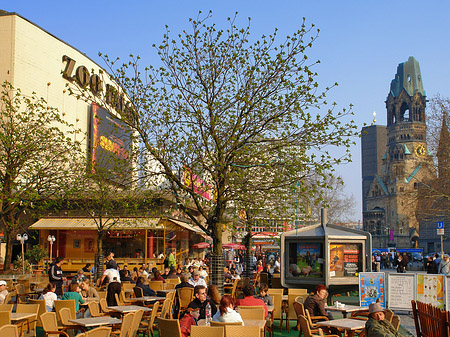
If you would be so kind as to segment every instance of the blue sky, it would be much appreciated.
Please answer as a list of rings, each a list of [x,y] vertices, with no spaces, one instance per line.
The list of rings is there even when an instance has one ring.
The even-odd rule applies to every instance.
[[[328,0],[290,1],[198,1],[194,0],[186,1],[88,1],[80,0],[72,3],[60,1],[17,1],[0,4],[0,9],[18,13],[81,51],[100,64],[104,65],[97,55],[99,51],[114,57],[124,58],[131,53],[142,56],[146,64],[157,64],[157,57],[151,46],[160,42],[167,24],[174,34],[189,28],[188,18],[197,16],[199,10],[205,12],[213,10],[213,21],[220,27],[226,27],[226,18],[238,12],[238,24],[245,25],[247,17],[252,17],[252,35],[255,40],[263,34],[271,34],[275,28],[279,28],[279,37],[291,34],[298,29],[304,16],[309,24],[314,23],[320,30],[319,38],[307,55],[312,59],[318,59],[322,62],[317,68],[319,84],[326,86],[338,81],[339,85],[328,96],[328,101],[336,101],[341,108],[353,103],[354,119],[358,126],[371,122],[373,110],[377,112],[377,124],[386,124],[385,101],[398,64],[413,56],[419,61],[425,90],[429,99],[438,94],[450,98],[449,80],[450,76],[450,2],[400,1],[345,1]],[[355,220],[361,219],[361,166],[360,141],[356,139],[357,145],[352,148],[353,163],[337,168],[337,172],[343,176],[346,186],[346,192],[355,196],[357,205],[353,211]]]

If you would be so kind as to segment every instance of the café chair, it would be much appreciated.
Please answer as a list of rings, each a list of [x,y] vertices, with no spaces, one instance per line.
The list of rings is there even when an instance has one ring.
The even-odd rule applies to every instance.
[[[186,309],[193,299],[194,288],[186,287],[182,287],[184,288],[179,288],[177,289],[178,301],[179,312],[178,313],[178,319],[182,311]]]
[[[84,335],[86,336],[84,337],[109,337],[111,333],[111,327],[99,327],[97,328],[96,328],[86,332]],[[75,336],[77,337],[81,336],[79,335]]]
[[[38,312],[36,325],[40,327],[42,327],[42,323],[40,317],[43,313],[47,312],[46,307],[45,300],[41,300],[31,299],[29,301],[30,304],[35,304],[39,305],[39,309]]]
[[[226,337],[259,337],[260,335],[260,328],[257,326],[238,326],[226,325],[224,329]]]
[[[200,326],[197,326],[193,325],[192,324],[191,329],[190,337],[224,337],[224,328],[222,327]],[[240,336],[238,337],[242,337],[244,336]]]
[[[111,332],[111,336],[120,337],[127,337],[129,336],[129,332],[132,326],[134,320],[135,314],[136,313],[128,313],[123,316],[121,325],[119,330],[118,330]]]
[[[274,330],[273,332],[274,327],[273,323],[275,319],[280,321],[280,332],[282,331],[283,323],[283,303],[282,299],[283,295],[283,289],[269,289],[268,294],[272,297],[273,303],[274,308],[272,314],[272,336],[274,332]]]
[[[96,317],[105,316],[105,314],[100,312],[99,303],[95,301],[92,301],[88,303],[88,307],[91,315],[91,317]]]
[[[144,337],[146,336],[150,336],[154,337],[154,330],[157,326],[155,324],[155,318],[156,318],[159,306],[159,302],[155,302],[153,305],[151,313],[148,320],[141,320],[140,325],[138,329],[138,331],[142,333]]]
[[[159,337],[182,337],[181,332],[179,321],[178,319],[170,319],[158,318],[158,323]]]
[[[317,336],[312,333],[308,320],[306,317],[301,315],[299,318],[300,320],[301,332],[302,332],[304,337],[313,337]],[[319,327],[318,332],[319,336],[337,337],[341,337],[341,336],[330,334],[332,335],[327,334],[323,334],[322,328],[321,330]]]
[[[74,298],[69,300],[55,300],[54,303],[55,307],[55,311],[60,322],[62,320],[60,316],[60,310],[64,308],[68,308],[70,311],[70,319],[76,319],[76,307]]]
[[[31,329],[32,331],[33,329],[33,335],[36,336],[36,328],[37,318],[39,314],[40,305],[38,304],[17,304],[16,308],[16,312],[19,313],[32,313],[36,314],[36,318],[32,319],[28,319],[27,321],[23,323],[22,328],[23,330],[25,323],[27,326],[27,333],[29,334]]]
[[[71,310],[68,308],[62,308],[59,310],[59,314],[61,321],[62,326],[63,324],[63,330],[75,330],[73,331],[80,330],[86,330],[83,326],[73,323],[68,320],[73,319],[75,318],[71,316]]]
[[[137,336],[137,333],[145,310],[141,309],[139,310],[138,310],[134,313],[134,317],[130,330],[129,335],[130,337]]]
[[[397,331],[398,331],[401,323],[401,320],[399,316],[398,315],[394,315],[392,318],[391,324],[393,325],[396,330]]]
[[[19,337],[19,333],[18,328],[16,325],[7,324],[9,325],[5,325],[0,328],[0,334],[1,336],[14,337]]]
[[[0,327],[2,326],[9,325],[11,324],[11,320],[10,316],[11,312],[9,311],[0,311]]]
[[[149,281],[148,284],[150,288],[156,292],[159,290],[164,290],[164,282],[162,281]]]
[[[223,322],[211,321],[210,324],[211,326],[215,326],[226,327],[224,326],[231,325],[242,326],[242,322]]]
[[[0,304],[0,311],[7,311],[12,312],[14,305],[15,304]]]
[[[45,335],[45,337],[55,337],[62,336],[69,337],[69,336],[65,331],[59,330],[58,329],[56,313],[54,312],[46,312],[40,316],[42,323],[42,327],[44,331]]]
[[[265,312],[264,307],[260,306],[239,306],[239,313],[241,316],[243,320],[264,320],[265,318]]]

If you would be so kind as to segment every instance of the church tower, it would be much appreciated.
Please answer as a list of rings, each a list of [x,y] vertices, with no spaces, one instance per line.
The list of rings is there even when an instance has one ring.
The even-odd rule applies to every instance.
[[[390,89],[386,102],[387,116],[387,141],[386,150],[381,160],[381,172],[373,180],[365,199],[367,207],[363,215],[365,229],[373,234],[373,246],[379,248],[393,247],[404,248],[417,246],[419,225],[416,218],[417,198],[417,190],[423,178],[430,178],[432,161],[427,149],[425,116],[426,96],[423,87],[419,64],[413,57],[409,57],[408,61],[398,65],[395,77],[391,82]]]

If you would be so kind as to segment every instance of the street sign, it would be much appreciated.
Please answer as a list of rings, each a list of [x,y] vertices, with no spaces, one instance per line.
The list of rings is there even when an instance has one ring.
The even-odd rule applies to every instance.
[[[444,222],[438,222],[436,223],[437,229],[437,235],[444,235]]]

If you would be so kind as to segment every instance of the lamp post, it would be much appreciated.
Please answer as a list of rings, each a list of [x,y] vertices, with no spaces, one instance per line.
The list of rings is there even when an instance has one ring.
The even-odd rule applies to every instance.
[[[25,274],[24,257],[24,242],[28,240],[28,236],[25,232],[23,235],[19,234],[17,234],[16,239],[21,242],[22,248],[22,255],[23,273]]]
[[[50,245],[50,265],[52,262],[52,247],[54,242],[56,241],[55,236],[51,235],[48,235],[47,239]]]

